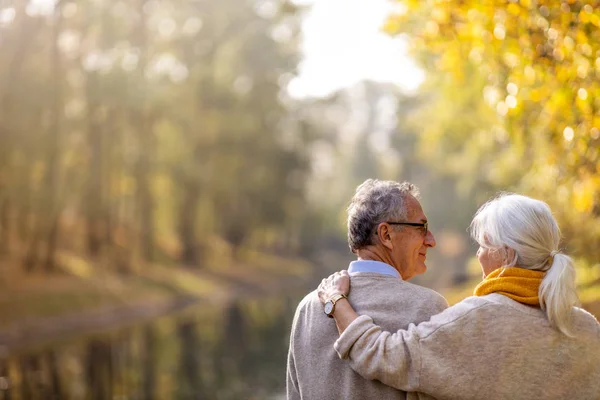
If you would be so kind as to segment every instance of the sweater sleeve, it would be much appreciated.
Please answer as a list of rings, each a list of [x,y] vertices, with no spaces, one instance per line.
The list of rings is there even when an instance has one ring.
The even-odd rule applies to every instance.
[[[301,311],[301,307],[299,306],[296,312],[293,320],[288,353],[286,377],[286,384],[287,400],[301,400],[301,397],[296,367],[295,350],[295,337],[297,330],[297,326],[299,315]]]
[[[295,360],[293,352],[291,345],[290,347],[288,357],[286,385],[287,400],[301,400],[298,383],[295,364]]]
[[[449,305],[447,301],[443,296],[439,295],[436,302],[437,312],[440,313],[447,309],[449,306]]]
[[[410,324],[406,330],[399,330],[394,333],[384,331],[369,317],[364,315],[359,317],[351,323],[335,343],[334,347],[341,359],[349,359],[352,369],[365,378],[380,381],[387,385],[403,391],[427,393],[435,397],[448,397],[448,390],[456,387],[457,382],[469,382],[473,381],[468,365],[487,365],[498,349],[492,349],[493,354],[481,350],[481,346],[473,345],[481,340],[482,332],[491,332],[498,327],[499,313],[488,310],[496,304],[477,297],[464,300],[423,322],[418,325]]]
[[[378,380],[389,386],[408,392],[419,391],[419,373],[421,362],[419,348],[419,337],[412,323],[406,331],[401,330],[393,334],[383,331],[380,327],[375,325],[370,317],[363,315],[352,322],[337,340],[334,347],[341,359],[350,359],[350,365],[355,371],[365,378],[371,380]]]

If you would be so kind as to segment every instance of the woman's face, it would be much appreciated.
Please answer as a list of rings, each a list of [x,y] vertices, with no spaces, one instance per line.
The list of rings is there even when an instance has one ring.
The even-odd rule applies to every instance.
[[[504,258],[501,250],[480,246],[477,252],[477,257],[480,263],[482,270],[484,278],[490,273],[499,268],[504,264]]]

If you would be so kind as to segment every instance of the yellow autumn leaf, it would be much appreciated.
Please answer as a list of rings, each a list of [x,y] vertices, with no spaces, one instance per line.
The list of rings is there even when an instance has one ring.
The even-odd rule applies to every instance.
[[[521,10],[519,5],[515,3],[509,3],[509,5],[507,7],[508,12],[513,15],[516,16],[517,16],[520,14]]]
[[[401,27],[400,19],[396,16],[391,16],[387,18],[382,27],[382,30],[386,33],[391,34],[395,34],[399,32]]]
[[[573,191],[573,204],[576,210],[583,213],[589,213],[593,209],[594,203],[594,196],[595,194],[593,182],[589,180],[577,182],[574,186]]]

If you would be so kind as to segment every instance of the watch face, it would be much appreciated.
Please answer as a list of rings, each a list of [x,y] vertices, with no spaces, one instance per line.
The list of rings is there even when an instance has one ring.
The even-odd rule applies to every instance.
[[[327,301],[324,306],[324,312],[328,315],[333,311],[334,303],[330,301]]]

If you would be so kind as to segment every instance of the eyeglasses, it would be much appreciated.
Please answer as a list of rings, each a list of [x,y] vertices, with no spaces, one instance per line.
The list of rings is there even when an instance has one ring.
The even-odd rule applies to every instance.
[[[428,229],[428,222],[422,223],[399,222],[398,222],[386,222],[387,224],[394,225],[401,225],[414,226],[424,228],[420,231],[423,235],[427,235]]]

